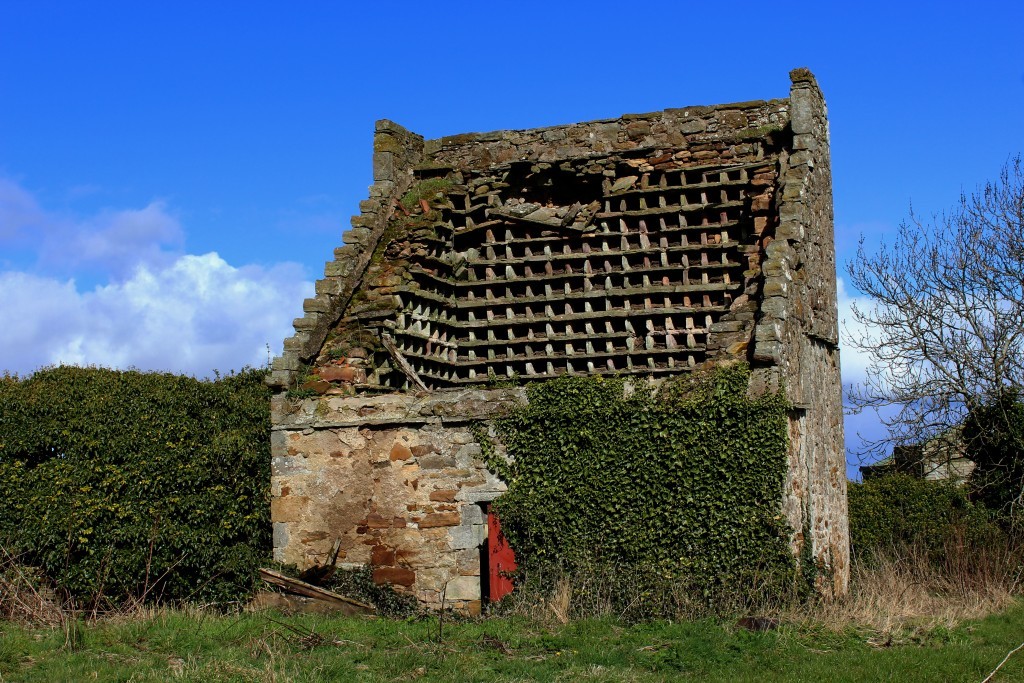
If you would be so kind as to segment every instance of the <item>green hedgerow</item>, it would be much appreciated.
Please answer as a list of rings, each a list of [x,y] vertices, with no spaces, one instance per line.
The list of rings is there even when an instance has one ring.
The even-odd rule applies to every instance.
[[[868,562],[874,553],[897,550],[904,546],[921,546],[935,559],[945,553],[946,543],[965,541],[972,544],[991,545],[1002,534],[990,511],[983,506],[971,502],[964,488],[948,481],[930,481],[904,474],[892,474],[848,485],[848,496],[851,548],[855,556]]]
[[[172,374],[56,366],[23,379],[0,382],[0,544],[26,564],[37,567],[52,584],[82,603],[100,599],[115,604],[128,599],[225,603],[246,597],[256,582],[256,567],[268,558],[271,544],[269,514],[269,390],[264,383],[265,370],[247,370],[209,382]]]

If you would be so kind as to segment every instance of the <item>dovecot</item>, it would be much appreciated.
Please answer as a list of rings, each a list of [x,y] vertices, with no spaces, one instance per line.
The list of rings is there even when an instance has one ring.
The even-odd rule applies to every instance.
[[[473,430],[525,399],[522,385],[565,375],[615,375],[650,381],[737,359],[751,365],[750,395],[783,389],[791,403],[788,475],[778,503],[792,529],[793,553],[809,553],[822,569],[820,591],[842,595],[848,583],[848,551],[828,129],[824,100],[811,72],[797,68],[786,99],[683,108],[550,128],[460,135],[428,141],[389,121],[378,121],[374,143],[374,185],[316,288],[272,372],[274,558],[306,568],[337,557],[342,566],[372,565],[375,578],[410,592],[428,606],[447,603],[473,613],[487,597],[497,526],[487,506],[506,486],[484,463]]]

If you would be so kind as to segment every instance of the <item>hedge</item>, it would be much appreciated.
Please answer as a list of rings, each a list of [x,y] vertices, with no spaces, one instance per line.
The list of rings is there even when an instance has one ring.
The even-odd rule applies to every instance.
[[[70,367],[42,370],[24,379],[0,378],[0,534],[0,543],[23,563],[37,567],[50,582],[80,603],[117,603],[130,599],[224,604],[245,597],[255,584],[257,565],[268,558],[271,546],[269,512],[269,391],[263,382],[265,371],[247,370],[209,382],[171,374]]]
[[[945,552],[947,543],[990,544],[1003,535],[985,506],[972,503],[963,487],[951,482],[926,480],[904,474],[892,474],[856,483],[850,483],[848,487],[849,522],[852,552],[858,558],[869,560],[874,553],[898,550],[907,545],[921,546],[936,559]]]

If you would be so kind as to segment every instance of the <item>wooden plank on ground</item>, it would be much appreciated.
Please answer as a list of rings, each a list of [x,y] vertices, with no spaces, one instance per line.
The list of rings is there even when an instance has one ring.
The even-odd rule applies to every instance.
[[[375,613],[375,608],[369,605],[328,590],[285,575],[270,569],[260,568],[259,573],[262,579],[269,584],[282,588],[286,591],[316,600],[356,609],[365,613]]]

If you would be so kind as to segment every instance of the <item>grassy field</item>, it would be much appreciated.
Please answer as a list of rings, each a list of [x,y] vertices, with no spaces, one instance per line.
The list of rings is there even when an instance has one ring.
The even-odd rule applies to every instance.
[[[33,629],[0,622],[0,681],[506,681],[886,681],[982,681],[1024,637],[1024,604],[1017,604],[1001,613],[951,629],[903,630],[881,637],[877,631],[847,630],[839,633],[809,626],[784,625],[777,630],[753,633],[720,621],[624,626],[605,619],[552,626],[514,617],[446,624],[440,641],[436,617],[413,621],[333,617],[284,617],[270,613],[221,616],[200,613],[158,612],[52,629]],[[993,681],[1024,681],[1024,650],[1007,661]]]

